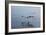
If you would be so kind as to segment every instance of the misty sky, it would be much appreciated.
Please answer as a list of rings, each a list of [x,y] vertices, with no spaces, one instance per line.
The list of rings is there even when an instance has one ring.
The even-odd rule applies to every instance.
[[[39,27],[40,25],[40,7],[36,7],[26,6],[11,6],[11,17],[12,25],[13,27],[18,25],[19,26],[22,24],[20,23],[22,20],[21,21],[19,17],[22,16],[34,16],[33,20],[33,24],[35,27]],[[18,16],[18,18],[15,17]],[[22,18],[21,17],[21,19],[22,19]]]

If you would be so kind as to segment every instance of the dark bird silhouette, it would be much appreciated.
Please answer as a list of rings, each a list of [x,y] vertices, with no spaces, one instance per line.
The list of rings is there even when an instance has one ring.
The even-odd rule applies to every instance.
[[[29,19],[27,18],[33,18],[35,16],[29,16],[25,18]]]
[[[23,17],[25,16],[20,16]]]
[[[27,23],[29,27],[35,27],[31,24],[28,24],[31,22],[29,22]]]

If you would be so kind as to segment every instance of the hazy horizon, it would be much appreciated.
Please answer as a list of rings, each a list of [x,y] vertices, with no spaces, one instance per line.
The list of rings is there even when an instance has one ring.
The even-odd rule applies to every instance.
[[[40,7],[36,7],[26,6],[11,6],[11,25],[12,29],[16,28],[14,29],[19,28],[28,28],[28,26],[26,25],[29,20],[29,22],[33,21],[33,22],[29,24],[31,24],[35,27],[32,28],[35,28],[40,27]],[[26,16],[24,17],[29,16],[34,16],[34,18],[33,19],[29,18],[30,19],[23,18],[20,16]],[[21,22],[25,22],[23,27],[21,23]]]

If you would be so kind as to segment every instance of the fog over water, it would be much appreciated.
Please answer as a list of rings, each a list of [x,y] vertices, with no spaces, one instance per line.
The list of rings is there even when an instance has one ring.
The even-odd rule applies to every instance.
[[[11,27],[13,28],[35,28],[40,27],[40,7],[36,7],[26,6],[11,6]],[[26,19],[28,18],[25,18],[31,16],[35,16],[30,18]],[[29,21],[29,26],[28,24]],[[31,26],[32,24],[32,27]]]

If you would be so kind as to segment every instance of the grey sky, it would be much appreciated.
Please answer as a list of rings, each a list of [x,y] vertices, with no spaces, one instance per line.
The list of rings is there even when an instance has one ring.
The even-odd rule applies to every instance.
[[[39,27],[40,25],[40,7],[35,7],[23,6],[11,6],[11,13],[12,17],[11,15],[12,23],[13,26],[20,25],[20,24],[18,23],[22,21],[18,18],[14,18],[17,16],[34,16],[33,24],[35,27]],[[18,21],[18,22],[17,23],[17,21]],[[18,24],[15,24],[16,23]]]

